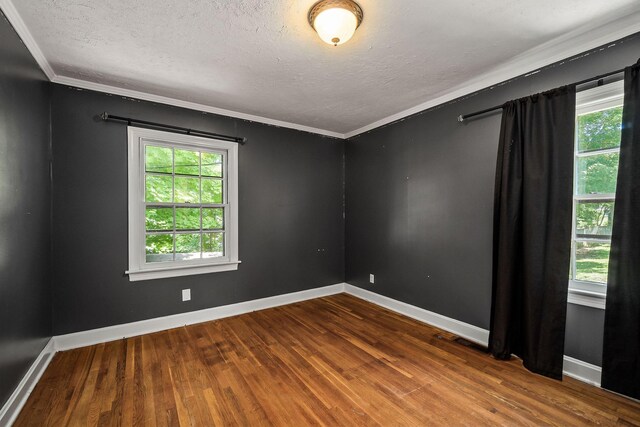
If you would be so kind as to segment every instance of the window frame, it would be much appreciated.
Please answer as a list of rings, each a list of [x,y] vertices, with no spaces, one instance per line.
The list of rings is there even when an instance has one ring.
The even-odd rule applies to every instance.
[[[576,243],[589,242],[605,242],[610,243],[611,238],[578,238],[576,227],[577,223],[576,219],[578,202],[593,201],[615,202],[615,194],[579,195],[577,191],[578,181],[578,159],[601,154],[619,153],[620,148],[596,150],[579,153],[578,128],[578,116],[599,111],[623,105],[624,97],[624,86],[623,81],[617,81],[576,93],[576,100],[573,177],[572,212],[571,259],[569,285],[569,302],[601,309],[605,309],[605,303],[607,284],[598,282],[579,280],[574,279],[576,264]]]
[[[150,129],[128,126],[128,231],[129,269],[125,272],[131,281],[146,280],[236,270],[240,262],[238,258],[238,145],[232,142]],[[224,208],[224,256],[204,259],[163,261],[150,263],[146,262],[145,244],[146,226],[145,208],[147,204],[145,200],[145,146],[149,144],[177,149],[188,149],[223,154],[223,204],[212,204]],[[201,207],[211,203],[199,203],[194,206]],[[180,205],[172,201],[172,205]],[[150,202],[151,206],[157,204]]]

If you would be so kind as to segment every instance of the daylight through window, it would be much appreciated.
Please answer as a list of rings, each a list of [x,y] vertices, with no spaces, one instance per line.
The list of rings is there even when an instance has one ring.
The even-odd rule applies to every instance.
[[[219,267],[226,264],[237,264],[237,145],[233,143],[143,129],[129,128],[130,138],[129,184],[130,192],[130,276],[133,280],[137,272],[161,271],[161,273],[148,275],[145,279],[232,269]],[[213,270],[205,266],[217,266]],[[183,271],[174,271],[180,267]]]
[[[147,262],[156,262],[220,257],[224,256],[224,218],[225,206],[223,202],[224,186],[224,153],[181,149],[145,143],[145,221],[146,235],[145,242]]]
[[[622,93],[618,85],[593,89],[581,97],[584,102],[580,103],[579,93],[576,123],[576,141],[574,169],[574,213],[571,276],[571,284],[573,288],[603,293],[607,280],[613,219],[615,207],[615,196],[619,158],[622,114]]]

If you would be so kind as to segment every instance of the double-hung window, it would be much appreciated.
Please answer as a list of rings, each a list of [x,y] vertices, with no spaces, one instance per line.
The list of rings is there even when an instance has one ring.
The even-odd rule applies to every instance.
[[[133,127],[129,127],[129,164],[129,280],[140,280],[224,271],[238,269],[238,222],[237,144],[223,141]]]
[[[620,146],[623,94],[623,82],[618,82],[577,93],[575,152],[574,167],[573,224],[570,288],[571,294],[587,305],[603,308],[607,281],[619,157]]]

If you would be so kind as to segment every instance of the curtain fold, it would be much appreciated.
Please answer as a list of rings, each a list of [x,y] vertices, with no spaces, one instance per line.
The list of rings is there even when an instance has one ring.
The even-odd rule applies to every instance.
[[[526,368],[536,373],[558,379],[562,378],[562,371],[571,241],[575,107],[575,86],[568,86],[506,103],[503,109],[496,177],[494,209],[493,286],[489,350],[497,359],[507,359],[513,354],[522,358]]]
[[[640,197],[640,60],[637,65],[625,68],[625,89],[619,164],[607,289],[602,375],[602,387],[640,400]]]

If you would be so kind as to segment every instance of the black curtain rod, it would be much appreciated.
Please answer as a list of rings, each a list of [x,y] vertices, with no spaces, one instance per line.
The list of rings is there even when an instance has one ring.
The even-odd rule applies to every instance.
[[[621,73],[625,71],[625,68],[589,78],[572,84],[577,86],[598,80],[598,85],[602,85],[604,83],[602,79]],[[463,122],[468,119],[477,116],[494,111],[501,110],[504,106],[500,105],[463,115],[458,115],[458,121]]]
[[[141,120],[119,116],[111,115],[104,111],[100,116],[101,119],[105,121],[114,121],[127,123],[129,125],[139,125],[143,127],[166,130],[172,132],[208,138],[217,139],[238,143],[242,145],[246,143],[246,138],[242,137],[237,137],[210,132],[197,130],[176,126]]]

